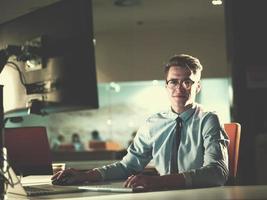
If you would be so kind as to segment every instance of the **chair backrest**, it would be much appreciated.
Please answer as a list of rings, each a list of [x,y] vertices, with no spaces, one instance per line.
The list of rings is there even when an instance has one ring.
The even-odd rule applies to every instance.
[[[58,151],[75,151],[75,148],[73,144],[60,144],[58,147]]]
[[[230,142],[228,149],[229,157],[229,170],[230,174],[229,181],[227,181],[231,183],[235,182],[237,174],[238,163],[239,153],[239,149],[241,130],[241,126],[239,123],[231,122],[233,123],[228,123],[224,124],[224,127],[227,134],[229,138]]]
[[[88,142],[89,149],[94,150],[104,150],[119,151],[124,149],[121,145],[115,142],[109,141],[102,141],[92,140]]]

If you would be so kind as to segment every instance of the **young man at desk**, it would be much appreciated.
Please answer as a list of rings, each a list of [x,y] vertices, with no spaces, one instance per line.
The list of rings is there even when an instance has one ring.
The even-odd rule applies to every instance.
[[[228,155],[227,146],[229,142],[227,135],[221,127],[218,117],[215,113],[206,111],[198,104],[195,101],[196,94],[200,91],[200,81],[202,66],[198,59],[189,55],[182,54],[173,56],[165,66],[166,89],[171,103],[170,109],[165,112],[157,113],[148,118],[144,124],[138,131],[133,143],[129,146],[127,155],[121,161],[105,166],[84,172],[73,169],[69,169],[59,172],[52,177],[53,184],[57,184],[66,185],[85,182],[118,179],[126,179],[124,187],[136,187],[140,186],[149,189],[154,189],[195,187],[218,186],[226,183],[228,176]],[[145,166],[153,159],[156,169],[160,175],[150,176],[141,174]]]

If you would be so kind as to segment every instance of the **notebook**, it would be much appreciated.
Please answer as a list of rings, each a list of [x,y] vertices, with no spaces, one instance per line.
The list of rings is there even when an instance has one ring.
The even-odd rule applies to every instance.
[[[50,148],[45,127],[21,127],[17,128],[4,128],[4,143],[7,150],[8,159],[10,164],[17,175],[21,175],[25,176],[30,175],[52,175],[52,157]]]
[[[21,182],[16,175],[12,168],[13,167],[9,167],[8,173],[5,174],[9,181],[11,178],[13,185],[14,183],[13,187],[9,185],[7,191],[8,193],[20,195],[29,196],[33,196],[50,195],[55,194],[70,193],[81,192],[86,191],[77,187],[79,186],[56,186],[51,184],[47,184],[31,185],[23,186]]]

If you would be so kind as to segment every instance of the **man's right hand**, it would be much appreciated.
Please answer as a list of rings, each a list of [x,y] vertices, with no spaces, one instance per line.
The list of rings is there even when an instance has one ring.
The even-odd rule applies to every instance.
[[[90,182],[101,181],[102,179],[102,177],[100,173],[96,170],[82,171],[70,168],[70,169],[63,170],[58,172],[51,177],[52,184],[57,185],[66,185],[81,184],[86,182]]]

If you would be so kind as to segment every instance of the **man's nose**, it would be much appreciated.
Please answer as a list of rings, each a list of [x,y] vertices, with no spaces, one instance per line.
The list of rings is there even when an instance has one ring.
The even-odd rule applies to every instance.
[[[182,82],[183,81],[180,81],[176,83],[178,84],[174,85],[176,86],[174,87],[180,89],[181,86],[183,89]]]

